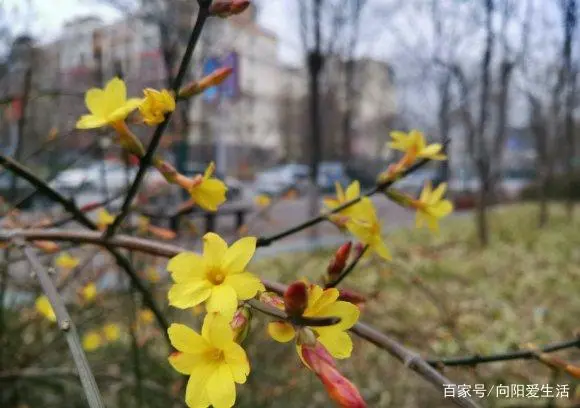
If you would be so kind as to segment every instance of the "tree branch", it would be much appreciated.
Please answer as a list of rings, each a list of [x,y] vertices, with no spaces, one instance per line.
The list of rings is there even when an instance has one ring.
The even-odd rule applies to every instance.
[[[82,347],[76,328],[65,306],[64,302],[58,293],[47,272],[36,256],[33,249],[26,245],[24,241],[16,239],[15,241],[22,249],[29,262],[36,274],[43,290],[56,316],[58,324],[66,339],[75,363],[88,403],[91,408],[105,408],[99,390]]]
[[[59,193],[21,164],[6,156],[0,154],[0,164],[26,180],[40,192],[61,205],[67,211],[80,223],[84,226],[94,231],[98,231],[97,227],[76,205],[72,200],[68,199]],[[109,245],[105,240],[102,245],[112,254],[118,264],[126,273],[129,277],[133,286],[138,290],[143,298],[144,303],[154,314],[159,325],[163,330],[164,335],[169,343],[167,329],[169,325],[167,320],[156,303],[151,293],[143,283],[127,258],[120,253],[116,247]]]
[[[120,212],[104,234],[105,238],[110,238],[115,234],[125,218],[129,214],[132,202],[136,195],[145,176],[147,170],[151,164],[158,146],[171,118],[172,113],[168,111],[163,122],[159,124],[154,133],[145,155],[140,159],[140,166],[136,176],[130,188],[123,204]],[[211,1],[199,1],[200,7],[199,12],[179,68],[178,73],[174,80],[172,89],[175,95],[177,95],[191,62],[192,54],[199,39],[204,25],[209,15]]]

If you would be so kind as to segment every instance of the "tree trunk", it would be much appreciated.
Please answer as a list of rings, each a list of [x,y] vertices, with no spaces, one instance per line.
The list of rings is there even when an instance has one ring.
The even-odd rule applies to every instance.
[[[487,216],[487,202],[489,195],[489,186],[488,179],[481,184],[478,198],[476,212],[476,220],[478,239],[481,246],[486,247],[489,243],[489,236]],[[485,178],[485,176],[480,176],[481,180]]]

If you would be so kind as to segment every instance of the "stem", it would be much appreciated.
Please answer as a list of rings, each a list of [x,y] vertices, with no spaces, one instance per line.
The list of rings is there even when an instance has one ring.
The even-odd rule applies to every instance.
[[[153,160],[156,150],[172,116],[172,112],[168,112],[165,117],[165,120],[159,124],[154,133],[145,155],[141,158],[140,167],[122,206],[121,211],[109,227],[104,234],[105,238],[111,238],[117,231],[123,221],[130,212],[132,202],[136,195],[144,178],[146,172]],[[204,25],[209,15],[209,8],[212,1],[200,1],[200,9],[194,26],[189,39],[184,55],[180,64],[179,70],[172,87],[174,94],[177,94],[187,72],[190,66],[192,56],[201,34]]]
[[[411,166],[407,169],[396,179],[377,184],[377,185],[362,195],[339,206],[325,213],[310,219],[293,227],[291,227],[277,234],[267,237],[259,237],[257,241],[257,247],[263,247],[271,245],[274,242],[278,240],[294,234],[319,223],[326,220],[329,215],[335,214],[361,201],[362,197],[369,197],[379,192],[381,192],[387,189],[399,179],[408,175],[419,169],[429,162],[431,160],[424,159]],[[450,141],[446,140],[443,144],[445,146]]]
[[[52,308],[56,316],[59,327],[64,334],[78,371],[79,375],[88,403],[91,408],[105,408],[99,390],[80,342],[76,328],[66,308],[63,300],[59,295],[47,272],[36,256],[33,249],[26,245],[21,239],[19,244],[38,278],[44,293],[47,297]]]

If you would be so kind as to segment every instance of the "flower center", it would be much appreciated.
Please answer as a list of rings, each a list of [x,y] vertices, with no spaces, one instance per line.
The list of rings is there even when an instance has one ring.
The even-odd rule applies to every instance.
[[[224,359],[224,352],[219,349],[215,348],[207,352],[207,358],[213,361],[218,362],[222,362]]]
[[[219,285],[222,284],[225,279],[225,275],[221,270],[220,268],[211,268],[207,273],[207,279],[212,283],[215,285]]]

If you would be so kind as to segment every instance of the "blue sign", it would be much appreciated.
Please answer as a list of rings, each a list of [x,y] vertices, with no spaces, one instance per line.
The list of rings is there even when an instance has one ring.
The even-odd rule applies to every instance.
[[[203,68],[203,76],[207,76],[213,72],[221,66],[219,59],[214,57],[209,57],[205,62]],[[203,94],[203,99],[208,102],[217,102],[220,96],[218,87],[209,87]]]

